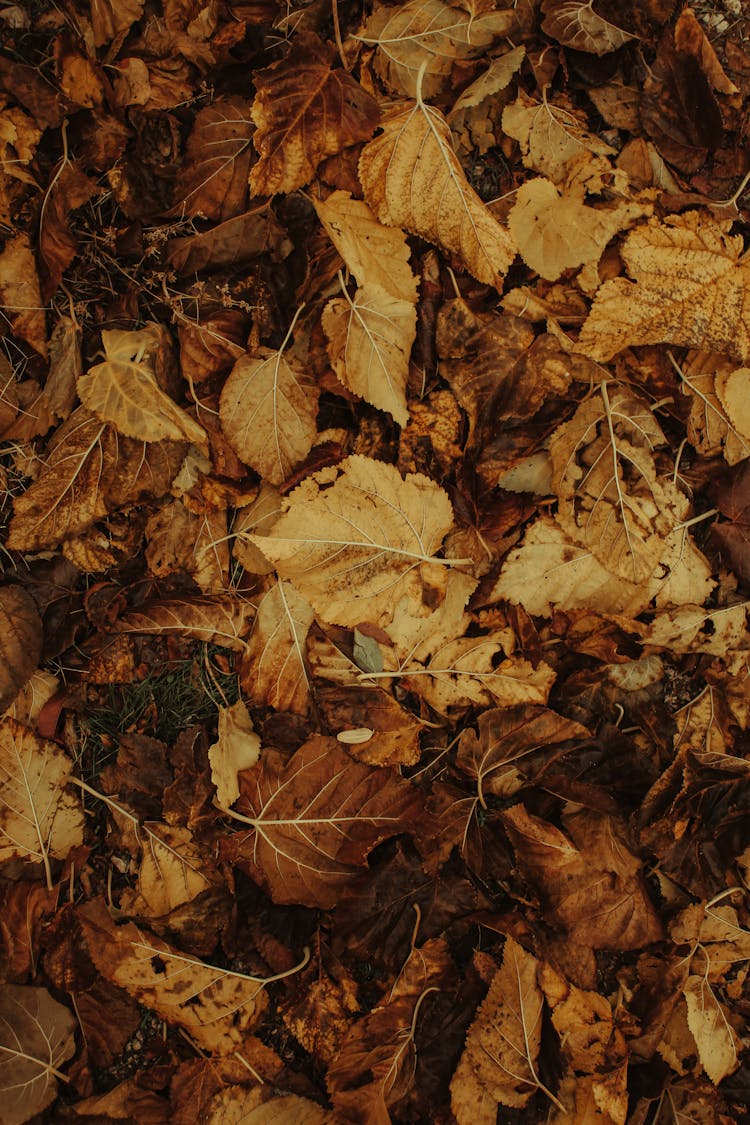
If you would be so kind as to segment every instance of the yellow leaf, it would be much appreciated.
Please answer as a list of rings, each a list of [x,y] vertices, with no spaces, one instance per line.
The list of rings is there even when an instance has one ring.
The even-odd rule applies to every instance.
[[[556,280],[567,269],[572,269],[589,262],[597,262],[607,244],[614,235],[632,224],[636,219],[653,211],[653,206],[622,202],[610,207],[590,207],[583,202],[584,190],[581,184],[561,195],[553,183],[541,177],[525,182],[517,192],[515,204],[508,217],[509,229],[525,262],[546,280]]]
[[[220,707],[218,714],[218,738],[208,749],[212,780],[217,790],[216,799],[221,808],[228,808],[238,799],[240,792],[237,777],[239,771],[251,767],[257,762],[261,744],[260,737],[254,730],[252,721],[244,701],[240,700],[230,707]]]
[[[305,657],[305,641],[314,617],[312,608],[290,583],[278,581],[265,593],[260,601],[241,670],[241,686],[256,705],[273,707],[277,710],[306,715],[310,705],[310,686]]]
[[[105,362],[92,367],[87,375],[80,376],[77,381],[78,394],[84,406],[102,420],[114,426],[117,431],[127,437],[145,442],[174,441],[190,441],[206,453],[209,442],[204,429],[172,400],[158,385],[154,372],[154,356],[160,345],[160,331],[157,325],[149,325],[143,329],[135,332],[116,330],[102,331],[102,340],[106,356]]]
[[[502,111],[510,95],[502,96],[502,92],[508,89],[514,74],[518,71],[526,54],[525,47],[519,46],[494,59],[486,70],[465,89],[455,103],[447,117],[460,155],[469,154],[475,147],[481,155],[497,145]]]
[[[421,602],[426,566],[430,568],[426,575],[444,589],[448,566],[433,558],[454,521],[448,496],[435,482],[420,474],[409,474],[404,481],[395,467],[360,456],[351,456],[334,468],[308,476],[285,500],[285,511],[267,536],[252,535],[248,538],[274,563],[281,578],[287,578],[325,621],[350,627],[368,620],[388,623],[401,594],[411,593]]]
[[[664,223],[651,222],[629,233],[620,254],[634,282],[621,278],[607,281],[600,289],[578,339],[577,349],[594,359],[605,363],[626,346],[666,343],[711,350],[731,356],[741,363],[750,362],[750,275],[741,235],[727,235],[726,228],[704,212],[695,211],[668,217]]]
[[[502,119],[502,130],[520,143],[524,165],[540,173],[557,184],[564,184],[575,165],[583,164],[587,175],[613,172],[607,157],[617,151],[587,131],[585,118],[580,112],[549,102],[545,96],[542,102],[536,102],[521,91],[515,101],[505,108]]]
[[[201,872],[202,857],[189,829],[158,823],[137,827],[136,836],[141,848],[140,864],[135,888],[125,890],[120,899],[120,909],[130,915],[145,918],[160,918],[195,898],[209,887],[209,881]]]
[[[733,362],[717,354],[699,351],[691,351],[686,356],[683,366],[678,368],[682,383],[683,392],[689,395],[692,401],[687,424],[687,438],[702,456],[711,456],[721,452],[728,464],[733,465],[750,456],[750,437],[746,436],[735,427],[717,393],[717,383],[728,387],[732,374],[737,370]],[[738,415],[742,422],[742,406]],[[732,401],[731,389],[728,401]]]
[[[486,284],[498,285],[514,259],[516,250],[508,231],[499,223],[470,186],[452,146],[451,133],[443,115],[418,97],[417,102],[384,121],[382,134],[365,147],[360,158],[359,173],[367,201],[381,222],[408,230],[459,256],[473,276]]]
[[[220,400],[220,417],[225,435],[238,456],[272,484],[279,485],[285,481],[294,467],[307,456],[317,435],[316,425],[318,389],[297,359],[285,356],[284,345],[277,351],[262,347],[238,360],[225,383]]]
[[[405,390],[408,378],[410,353],[416,334],[416,309],[412,303],[394,297],[374,283],[358,289],[352,300],[342,283],[343,298],[330,301],[323,312],[322,325],[328,340],[328,351],[332,366],[342,384],[374,406],[391,414],[400,426],[405,426],[409,419]]]
[[[687,1005],[687,1017],[689,1029],[695,1040],[699,1058],[704,1070],[712,1082],[717,1085],[728,1075],[734,1072],[739,1064],[738,1051],[742,1046],[728,1019],[723,1006],[717,998],[707,980],[702,976],[690,975],[684,985],[683,992]]]
[[[410,249],[403,231],[381,224],[364,201],[352,198],[349,192],[335,191],[324,200],[314,200],[315,209],[328,234],[349,270],[355,277],[359,285],[374,284],[395,298],[415,304],[417,300],[417,282],[409,265]]]
[[[238,1121],[245,1125],[339,1125],[335,1115],[313,1102],[295,1094],[285,1094],[275,1097],[272,1091],[268,1092],[268,1086],[257,1088],[237,1085],[225,1088],[215,1095],[207,1106],[204,1125],[237,1125]]]

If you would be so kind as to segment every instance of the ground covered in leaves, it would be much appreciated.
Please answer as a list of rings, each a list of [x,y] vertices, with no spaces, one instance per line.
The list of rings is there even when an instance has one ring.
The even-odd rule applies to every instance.
[[[0,569],[0,1121],[316,1125],[748,1122],[749,885],[750,265],[747,255],[750,28],[740,0],[682,6],[674,0],[408,0],[404,3],[146,0],[39,1],[0,8]]]

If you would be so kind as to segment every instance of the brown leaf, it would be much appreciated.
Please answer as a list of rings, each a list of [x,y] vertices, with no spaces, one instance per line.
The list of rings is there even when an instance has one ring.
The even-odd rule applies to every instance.
[[[544,895],[546,905],[545,912],[551,923],[564,926],[575,943],[597,949],[630,950],[660,940],[662,929],[657,915],[647,895],[640,872],[641,864],[629,850],[613,818],[586,810],[568,817],[565,822],[572,839],[549,823],[529,814],[522,805],[516,805],[502,813],[502,818],[512,842],[519,867]]]
[[[746,583],[750,583],[750,460],[745,460],[734,472],[729,480],[721,485],[716,493],[716,504],[729,523],[719,522],[713,525],[712,535],[726,552],[732,569]]]
[[[545,15],[541,29],[564,46],[602,56],[616,50],[637,37],[610,22],[593,10],[593,0],[543,0],[542,10]]]
[[[65,158],[53,171],[39,212],[39,252],[42,268],[42,297],[45,302],[56,292],[63,275],[75,258],[78,248],[78,241],[69,224],[69,214],[89,201],[99,190],[95,182],[84,174],[78,165]]]
[[[208,757],[211,764],[211,778],[217,792],[216,799],[220,808],[229,808],[239,797],[238,773],[254,766],[258,760],[261,745],[259,736],[254,730],[253,724],[246,706],[241,699],[233,706],[219,707],[217,741],[208,748]]]
[[[688,7],[681,12],[674,29],[675,46],[677,50],[694,56],[700,64],[701,68],[714,90],[725,95],[739,94],[739,89],[727,76],[708,37],[693,11]]]
[[[36,266],[28,235],[20,234],[7,240],[0,256],[0,301],[9,320],[14,334],[29,344],[41,355],[46,358],[47,348],[46,318]]]
[[[116,631],[121,633],[174,634],[195,638],[207,643],[212,643],[238,651],[245,651],[244,638],[255,610],[252,604],[239,598],[230,596],[211,597],[175,598],[154,601],[124,615],[116,623]]]
[[[241,797],[236,807],[251,830],[236,832],[230,843],[239,863],[266,887],[276,903],[296,903],[328,909],[335,904],[343,888],[364,864],[370,851],[387,838],[407,830],[420,805],[418,791],[391,769],[375,769],[354,761],[334,739],[314,735],[283,766],[274,762],[267,750],[258,765],[241,776]]]
[[[250,173],[250,186],[253,195],[288,193],[310,182],[322,160],[341,151],[344,147],[370,139],[379,118],[377,103],[346,71],[331,68],[336,52],[312,33],[300,31],[295,35],[289,52],[285,58],[254,74],[256,93],[251,116],[257,128],[253,142],[261,158]]]
[[[508,232],[494,217],[469,184],[452,146],[450,129],[442,114],[419,98],[414,105],[395,113],[384,121],[382,134],[365,147],[360,158],[359,171],[367,202],[380,221],[390,226],[401,227],[439,245],[446,252],[457,254],[472,275],[489,285],[499,285],[515,256],[516,249]]]
[[[148,444],[118,437],[114,429],[79,407],[57,431],[48,446],[48,456],[43,471],[24,493],[16,497],[8,542],[13,549],[29,551],[52,546],[80,534],[105,515],[125,505],[160,496],[168,489],[182,458],[182,447],[175,443]]]
[[[64,100],[56,89],[42,74],[38,67],[15,62],[5,55],[0,60],[0,87],[27,109],[38,125],[42,129],[59,127],[68,109]]]
[[[280,711],[289,711],[303,715],[307,714],[310,704],[310,686],[305,655],[305,639],[314,618],[314,612],[308,603],[289,582],[277,581],[263,596],[259,603],[256,616],[243,660],[240,678],[242,689],[257,706],[271,706]]]
[[[512,95],[510,91],[511,80],[520,67],[526,54],[525,48],[520,45],[492,60],[488,68],[462,92],[447,117],[455,142],[457,150],[462,157],[467,156],[475,149],[482,155],[496,146],[501,127],[502,110]]]
[[[250,141],[253,132],[249,103],[240,97],[234,96],[217,99],[197,113],[186,147],[183,162],[174,184],[173,201],[169,215],[202,217],[222,223],[242,214],[246,208],[248,175],[251,157]]]
[[[673,47],[670,35],[665,35],[644,84],[641,102],[641,122],[663,158],[681,171],[689,173],[697,171],[705,161],[710,150],[720,147],[723,134],[721,111],[705,74],[696,58]]]
[[[61,1067],[74,1053],[76,1020],[68,1008],[58,1003],[45,988],[27,987],[4,984],[0,998],[0,1091],[3,1125],[21,1125],[40,1113],[55,1100],[57,1093],[57,1078],[63,1078]]]
[[[101,47],[117,39],[122,39],[133,23],[140,19],[143,11],[144,0],[108,0],[91,0],[91,18],[94,43],[96,47]]]
[[[296,1094],[278,1094],[267,1088],[251,1088],[238,1085],[224,1088],[211,1100],[202,1119],[206,1125],[232,1125],[240,1120],[245,1125],[338,1125],[331,1113],[312,1101]]]
[[[229,219],[202,233],[171,239],[166,244],[164,255],[165,262],[180,276],[208,270],[212,271],[237,268],[254,258],[269,252],[274,261],[286,257],[292,247],[285,230],[265,203],[247,212]]]
[[[20,586],[0,586],[0,713],[6,710],[24,686],[38,665],[42,649],[42,623],[34,598]]]

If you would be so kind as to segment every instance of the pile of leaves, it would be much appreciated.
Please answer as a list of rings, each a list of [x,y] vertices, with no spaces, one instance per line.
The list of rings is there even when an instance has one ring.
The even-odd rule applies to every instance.
[[[407,0],[403,3],[251,0],[39,0],[0,9],[0,298],[3,320],[0,379],[0,1120],[164,1123],[606,1123],[733,1122],[750,1120],[747,1051],[749,924],[750,265],[747,256],[750,27],[739,0],[681,8],[674,0]]]

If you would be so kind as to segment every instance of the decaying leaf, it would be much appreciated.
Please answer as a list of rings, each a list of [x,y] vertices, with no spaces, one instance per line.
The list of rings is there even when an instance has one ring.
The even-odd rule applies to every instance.
[[[738,1053],[740,1045],[737,1035],[727,1017],[727,1012],[716,996],[710,984],[703,976],[691,975],[684,984],[683,991],[687,1005],[687,1020],[690,1031],[695,1041],[702,1066],[713,1083],[717,1085],[728,1075],[734,1072],[739,1065]]]
[[[542,11],[546,14],[542,26],[543,31],[565,46],[602,56],[616,50],[637,37],[609,21],[594,11],[593,0],[543,0]]]
[[[366,44],[377,46],[376,69],[391,90],[408,97],[416,96],[420,66],[426,64],[421,80],[423,97],[431,98],[446,89],[456,60],[476,58],[485,52],[496,40],[510,36],[519,27],[513,10],[484,12],[472,18],[469,13],[441,0],[408,0],[397,9],[384,5],[377,6],[358,37]]]
[[[160,919],[184,904],[190,902],[209,887],[209,881],[201,871],[204,861],[201,851],[196,845],[189,830],[156,823],[150,823],[139,828],[136,834],[141,850],[140,863],[136,886],[122,894],[120,901],[120,909],[131,916],[141,919]]]
[[[441,112],[422,101],[420,96],[415,104],[384,120],[382,134],[366,146],[360,158],[359,171],[367,202],[379,219],[387,225],[404,228],[437,244],[447,252],[456,254],[468,270],[479,280],[491,285],[498,285],[515,257],[516,249],[508,232],[494,217],[470,186],[453,149],[450,129]]]
[[[109,423],[123,436],[145,442],[156,442],[164,440],[191,442],[206,452],[208,444],[204,429],[172,400],[159,386],[154,373],[153,356],[160,346],[159,327],[152,324],[137,332],[103,331],[102,338],[106,359],[77,379],[77,391],[83,405],[102,421]]]
[[[283,514],[266,536],[252,535],[248,538],[275,564],[280,577],[288,579],[324,620],[340,625],[355,625],[367,619],[389,621],[396,598],[406,591],[420,603],[426,582],[440,591],[446,587],[447,567],[434,557],[453,521],[450,503],[446,494],[432,480],[415,473],[402,479],[395,467],[353,455],[334,469],[310,475],[286,500]]]
[[[279,580],[264,595],[260,600],[245,654],[240,678],[244,690],[256,705],[271,706],[278,710],[306,714],[310,704],[310,686],[305,653],[305,640],[315,615],[308,602],[297,591],[291,583]]]
[[[244,652],[246,635],[254,614],[254,604],[240,598],[226,595],[222,597],[197,597],[182,599],[177,598],[156,600],[124,615],[117,621],[116,630],[121,633],[178,634]]]
[[[601,287],[579,337],[578,348],[593,359],[605,361],[627,346],[664,342],[727,354],[742,363],[750,362],[750,315],[747,308],[750,283],[741,237],[728,234],[726,226],[696,210],[668,217],[664,223],[651,222],[629,233],[620,253],[634,281],[618,278],[607,282]]]
[[[208,755],[211,766],[211,777],[216,789],[216,799],[220,808],[227,809],[236,801],[240,794],[238,775],[240,771],[254,766],[258,759],[261,744],[259,735],[255,732],[251,718],[244,702],[240,700],[231,706],[219,708],[217,741],[209,747]]]
[[[73,763],[64,750],[55,744],[39,737],[27,727],[11,718],[4,718],[0,723],[0,861],[12,858],[21,858],[43,866],[48,887],[52,887],[52,860],[66,858],[70,851],[83,841],[83,815],[77,794],[67,786]]]
[[[0,587],[0,714],[6,709],[22,689],[38,665],[42,647],[42,624],[34,598],[19,585]]]
[[[249,174],[252,194],[263,195],[293,191],[309,182],[323,158],[337,153],[345,147],[370,138],[377,123],[379,113],[376,101],[345,71],[331,68],[336,52],[312,33],[300,32],[295,36],[288,57],[254,73],[256,92],[251,117],[257,128],[252,141],[261,158]]]
[[[611,166],[605,158],[614,154],[614,150],[586,128],[585,120],[581,114],[551,102],[546,97],[538,103],[521,92],[515,101],[504,108],[502,120],[503,131],[518,141],[523,154],[524,164],[559,185],[565,183],[574,168],[581,163],[586,167],[588,175],[611,173]]]
[[[3,1125],[21,1125],[42,1112],[56,1097],[58,1079],[68,1080],[60,1069],[75,1052],[75,1032],[77,1021],[69,1009],[55,1001],[46,988],[20,986],[4,983],[0,997],[0,1097],[2,1104],[0,1112]]]
[[[37,270],[28,234],[19,234],[7,240],[0,255],[0,301],[16,335],[27,342],[42,356],[47,356],[47,336],[44,310]]]
[[[241,776],[241,795],[232,818],[244,822],[251,831],[237,831],[230,843],[237,857],[267,889],[276,903],[296,902],[325,909],[335,904],[341,891],[379,842],[403,831],[420,804],[419,793],[395,771],[373,768],[354,761],[336,740],[314,734],[283,766],[266,757]]]
[[[495,146],[497,131],[504,106],[512,95],[510,91],[511,80],[523,62],[526,52],[524,46],[518,46],[492,60],[488,68],[466,88],[457,100],[447,117],[458,151],[462,156],[475,148],[482,154]]]
[[[244,212],[247,195],[247,182],[250,165],[253,128],[250,116],[250,105],[244,99],[235,96],[216,99],[197,114],[186,148],[184,160],[174,186],[172,213],[176,215],[202,216],[219,221],[225,221]]]

